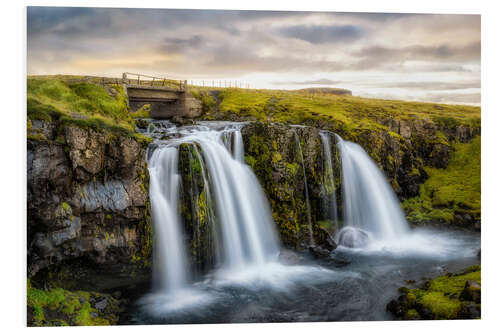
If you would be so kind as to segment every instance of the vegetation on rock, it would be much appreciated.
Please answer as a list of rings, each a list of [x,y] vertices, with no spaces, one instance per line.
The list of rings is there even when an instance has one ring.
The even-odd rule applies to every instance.
[[[63,124],[74,125],[86,129],[90,128],[99,131],[109,131],[126,135],[149,142],[148,138],[134,132],[134,120],[127,107],[127,100],[122,86],[117,84],[104,87],[100,85],[86,82],[71,83],[50,77],[28,77],[27,84],[27,108],[28,120],[56,121]]]
[[[27,286],[28,326],[83,326],[112,325],[118,323],[118,314],[122,311],[119,301],[110,295],[93,292],[79,291],[70,291],[60,288],[53,288],[46,290],[33,287],[30,280],[28,278]]]
[[[481,208],[481,168],[480,164],[481,156],[481,137],[477,136],[469,143],[453,143],[454,148],[448,166],[444,169],[425,167],[425,171],[429,176],[426,182],[420,186],[420,192],[419,196],[406,200],[403,205],[409,220],[416,223],[434,220],[450,223],[454,221],[465,225],[479,219]]]
[[[405,287],[400,288],[400,291],[403,295],[388,304],[387,309],[392,312],[398,317],[406,319],[457,319],[480,318],[481,303],[480,299],[481,267],[479,265],[470,267],[463,272],[455,274],[447,274],[426,282],[423,287],[414,289],[409,289]]]

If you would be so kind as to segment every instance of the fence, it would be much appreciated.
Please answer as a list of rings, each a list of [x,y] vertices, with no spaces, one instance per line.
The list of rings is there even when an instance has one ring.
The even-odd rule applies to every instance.
[[[128,84],[146,85],[158,87],[165,87],[174,88],[180,90],[185,90],[187,87],[187,80],[180,80],[170,79],[163,77],[159,77],[143,74],[124,72],[122,75],[122,82]],[[135,77],[130,80],[129,76]]]
[[[196,87],[219,88],[234,88],[251,89],[251,87],[248,83],[236,80],[189,80],[188,82],[189,86]]]

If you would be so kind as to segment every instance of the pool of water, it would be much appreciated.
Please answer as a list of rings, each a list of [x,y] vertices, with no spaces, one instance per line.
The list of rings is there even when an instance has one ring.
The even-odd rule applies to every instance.
[[[396,319],[386,310],[387,303],[398,295],[397,289],[404,285],[410,288],[416,287],[424,278],[431,278],[449,272],[458,271],[481,262],[476,253],[480,247],[480,233],[455,230],[415,229],[408,236],[391,242],[374,242],[363,249],[337,248],[333,256],[351,263],[342,267],[337,267],[332,263],[305,259],[296,264],[273,262],[257,267],[250,267],[237,271],[218,271],[186,289],[167,295],[149,293],[139,297],[129,310],[125,324],[216,323],[287,322],[386,320]],[[405,284],[409,280],[415,280],[416,284]]]

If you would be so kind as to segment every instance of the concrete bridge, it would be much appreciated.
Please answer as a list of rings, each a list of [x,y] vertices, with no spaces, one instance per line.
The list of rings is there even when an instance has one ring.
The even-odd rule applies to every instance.
[[[172,80],[140,74],[128,73],[123,73],[122,81],[124,85],[131,111],[135,112],[148,103],[151,107],[151,117],[157,119],[169,119],[175,116],[179,116],[185,118],[194,118],[200,116],[202,112],[201,102],[195,98],[189,91],[187,85],[187,81]]]

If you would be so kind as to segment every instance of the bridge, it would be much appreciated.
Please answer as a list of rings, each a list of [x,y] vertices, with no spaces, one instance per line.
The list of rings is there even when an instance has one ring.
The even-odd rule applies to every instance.
[[[159,119],[169,119],[175,116],[187,118],[192,118],[200,116],[202,112],[201,102],[198,100],[189,92],[186,80],[175,80],[147,75],[126,72],[122,74],[122,80],[131,110],[135,112],[148,103],[151,107],[150,112],[152,118]]]

